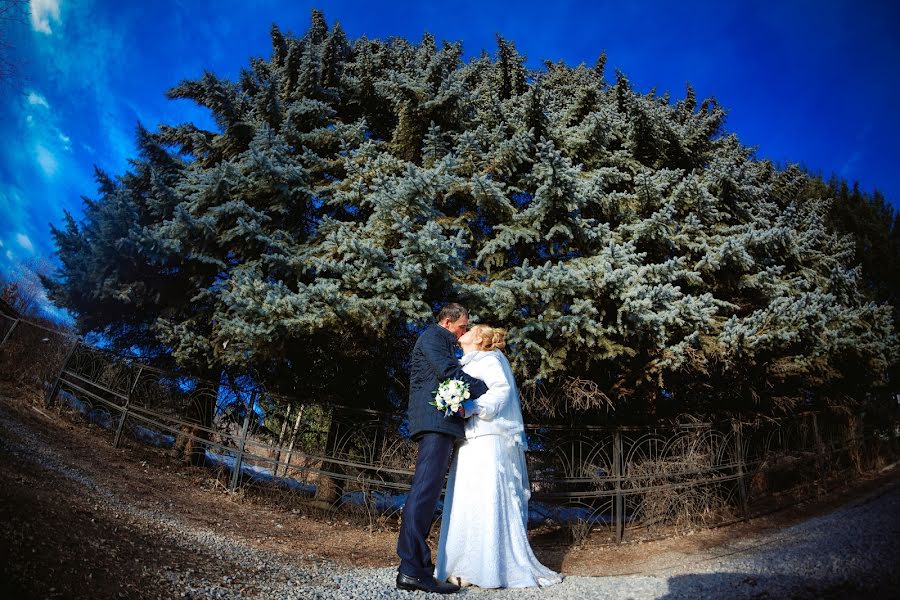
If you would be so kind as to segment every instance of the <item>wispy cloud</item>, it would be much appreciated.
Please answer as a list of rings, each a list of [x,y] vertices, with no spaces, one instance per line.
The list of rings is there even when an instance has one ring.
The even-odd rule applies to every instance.
[[[113,173],[127,168],[127,158],[134,154],[133,133],[135,116],[122,100],[121,81],[130,77],[128,56],[135,53],[134,42],[127,32],[135,30],[131,25],[108,20],[121,14],[117,9],[110,16],[96,0],[63,3],[59,0],[32,0],[31,5],[31,26],[37,34],[31,36],[32,63],[41,65],[22,94],[0,96],[0,114],[9,114],[11,119],[0,120],[0,216],[0,235],[7,244],[0,252],[0,270],[9,271],[29,257],[52,256],[53,244],[46,224],[59,222],[65,209],[78,215],[81,209],[81,197],[97,190],[92,177],[94,163]],[[28,248],[17,242],[17,232],[27,236]]]
[[[27,96],[27,100],[28,104],[35,106],[40,106],[45,108],[49,108],[49,104],[45,98],[39,94],[33,91],[30,91]]]
[[[31,89],[26,98],[25,113],[26,137],[30,142],[33,152],[33,156],[41,170],[48,177],[53,177],[57,172],[59,165],[57,154],[61,152],[67,152],[71,150],[71,138],[56,126],[57,117],[50,109],[50,104],[43,95]]]
[[[34,247],[29,237],[22,233],[18,233],[20,234],[16,234],[16,239],[17,243],[24,249],[29,252],[34,252]]]
[[[121,11],[115,15],[115,22],[103,17],[103,8],[94,0],[85,0],[65,6],[66,19],[56,35],[43,41],[37,49],[53,80],[54,87],[76,94],[77,98],[65,100],[66,108],[70,108],[75,102],[82,107],[79,126],[73,125],[73,129],[83,128],[84,135],[69,136],[60,132],[56,139],[68,150],[72,148],[72,136],[79,148],[88,142],[85,135],[90,136],[90,145],[99,149],[99,155],[91,157],[87,166],[94,162],[105,168],[116,170],[127,167],[126,159],[134,154],[133,134],[135,117],[120,89],[122,80],[132,78],[128,57],[138,53],[134,40],[128,37],[127,32],[133,30],[135,24],[125,21],[129,11]]]
[[[58,167],[58,162],[55,156],[52,152],[42,145],[39,144],[35,146],[35,158],[39,166],[46,176],[52,177],[56,174]]]
[[[51,21],[55,24],[61,24],[59,0],[31,0],[31,20],[32,26],[35,31],[49,35],[53,33],[51,26]]]
[[[873,124],[870,122],[864,125],[857,133],[854,147],[852,152],[848,158],[843,162],[839,170],[840,176],[847,179],[853,178],[864,156],[864,149],[866,145],[866,141],[873,129]]]
[[[839,173],[842,178],[847,178],[851,177],[862,158],[863,153],[860,149],[856,149],[852,153],[842,165],[840,168]]]
[[[9,261],[1,270],[8,271],[26,256],[49,256],[52,246],[45,223],[60,220],[64,208],[71,210],[80,202],[80,196],[90,190],[90,175],[80,163],[80,157],[72,151],[73,137],[61,129],[65,112],[58,111],[52,97],[36,87],[25,94],[7,97],[2,105],[2,111],[14,116],[0,126],[0,213],[0,236],[4,237],[6,245],[0,257]]]

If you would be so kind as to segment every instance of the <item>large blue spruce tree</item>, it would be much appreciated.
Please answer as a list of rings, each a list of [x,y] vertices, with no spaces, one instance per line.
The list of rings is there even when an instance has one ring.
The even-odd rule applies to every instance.
[[[760,159],[724,128],[725,112],[712,98],[699,102],[689,86],[682,101],[636,92],[622,72],[607,81],[604,55],[593,68],[551,62],[531,71],[511,41],[499,38],[497,52],[464,62],[460,44],[438,44],[427,34],[417,45],[401,38],[351,40],[316,11],[304,37],[287,36],[273,26],[271,58],[253,58],[236,82],[211,75],[180,83],[168,93],[208,108],[218,127],[208,132],[189,123],[139,131],[140,153],[127,173],[115,179],[99,173],[99,198],[86,201],[85,218],[54,231],[63,268],[51,297],[77,314],[81,330],[103,331],[121,348],[137,345],[194,373],[253,372],[271,389],[303,398],[369,406],[402,405],[408,344],[441,301],[464,301],[478,320],[509,327],[511,359],[532,411],[603,413],[611,404],[620,416],[652,418],[685,411],[789,412],[811,403],[845,403],[882,388],[898,359],[891,305],[875,302],[862,278],[852,231],[834,225],[835,189],[793,167],[782,169]]]

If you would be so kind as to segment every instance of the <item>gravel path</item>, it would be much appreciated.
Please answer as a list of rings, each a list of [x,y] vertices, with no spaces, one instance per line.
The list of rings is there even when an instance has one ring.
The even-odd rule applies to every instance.
[[[640,574],[604,577],[566,577],[562,584],[545,589],[505,590],[464,589],[457,597],[474,598],[707,598],[854,598],[872,594],[882,597],[900,597],[900,576],[897,569],[900,546],[900,484],[896,479],[878,491],[827,514],[777,532],[734,541],[714,549],[688,555],[653,557],[639,566]],[[215,564],[219,569],[198,569],[181,562],[164,565],[158,575],[176,597],[197,598],[429,598],[438,596],[396,591],[393,586],[395,568],[353,569],[311,556],[293,556],[257,548],[209,529],[190,524],[170,512],[136,506],[92,479],[89,474],[67,464],[66,458],[15,420],[13,415],[0,402],[0,461],[23,461],[77,486],[91,501],[124,522],[153,533],[161,548],[173,546],[192,554],[200,564]]]
[[[739,540],[705,553],[686,556],[669,564],[642,565],[653,576],[641,575],[604,577],[567,577],[560,585],[540,590],[464,590],[459,597],[570,599],[624,598],[858,598],[870,595],[877,598],[900,597],[900,557],[900,486],[895,482],[881,490],[831,513],[766,536]],[[332,576],[345,598],[431,597],[392,590],[393,568],[337,572]],[[333,598],[331,589],[310,587],[302,597]]]

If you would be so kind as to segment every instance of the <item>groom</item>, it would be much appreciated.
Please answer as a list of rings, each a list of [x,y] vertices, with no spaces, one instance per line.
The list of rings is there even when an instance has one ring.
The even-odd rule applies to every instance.
[[[463,372],[454,352],[458,339],[466,332],[468,325],[468,314],[464,306],[450,302],[439,312],[437,325],[432,325],[421,334],[414,347],[410,365],[409,428],[412,439],[418,442],[418,455],[410,492],[405,503],[397,547],[397,552],[401,560],[396,581],[397,589],[442,593],[454,593],[460,589],[457,585],[436,581],[433,575],[434,569],[427,540],[455,441],[464,437],[464,420],[457,416],[447,416],[430,404],[440,383],[448,379],[460,379],[469,384],[472,401],[488,389],[481,380],[473,378]]]

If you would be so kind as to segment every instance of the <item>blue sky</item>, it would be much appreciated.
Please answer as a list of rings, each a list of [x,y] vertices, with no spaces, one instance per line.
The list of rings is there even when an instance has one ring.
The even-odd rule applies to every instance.
[[[329,23],[339,20],[351,38],[399,35],[416,41],[428,30],[439,40],[462,41],[468,57],[493,48],[495,32],[512,39],[533,67],[545,59],[593,63],[603,49],[608,53],[608,70],[622,69],[637,89],[669,90],[679,99],[688,80],[702,97],[714,95],[729,112],[727,127],[760,156],[782,162],[799,162],[814,171],[858,181],[866,192],[878,187],[896,207],[900,204],[900,112],[895,108],[900,86],[900,3],[892,1],[842,0],[749,2],[720,1],[470,2],[284,1],[32,0],[23,23],[3,26],[23,76],[17,87],[0,88],[0,271],[9,273],[34,260],[53,257],[48,222],[60,223],[64,208],[79,216],[82,196],[94,197],[93,164],[112,174],[122,174],[134,153],[133,132],[138,120],[153,131],[161,123],[187,122],[213,127],[206,112],[185,101],[165,100],[164,90],[207,69],[221,76],[235,77],[251,56],[270,56],[269,25],[300,34],[307,28],[311,7],[322,8]]]

